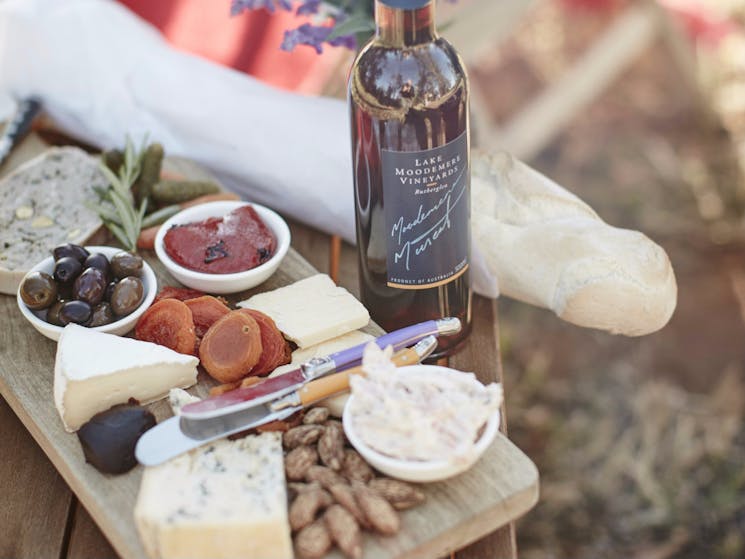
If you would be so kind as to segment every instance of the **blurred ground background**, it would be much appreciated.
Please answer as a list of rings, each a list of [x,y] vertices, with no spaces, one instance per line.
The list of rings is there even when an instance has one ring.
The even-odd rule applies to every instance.
[[[652,46],[613,85],[529,163],[584,199],[610,224],[642,230],[669,252],[679,283],[678,307],[670,324],[657,334],[634,340],[572,327],[545,311],[505,299],[500,300],[500,319],[510,437],[535,461],[541,473],[541,497],[538,506],[517,524],[518,550],[524,559],[573,558],[745,558],[745,358],[745,245],[743,176],[745,115],[745,2],[709,0],[700,3],[727,17],[727,32],[696,43],[702,88],[715,120],[707,121],[662,44]],[[519,110],[524,100],[555,79],[614,18],[622,2],[547,1],[531,12],[511,39],[481,59],[471,71],[474,87],[480,87],[492,113],[502,120]]]

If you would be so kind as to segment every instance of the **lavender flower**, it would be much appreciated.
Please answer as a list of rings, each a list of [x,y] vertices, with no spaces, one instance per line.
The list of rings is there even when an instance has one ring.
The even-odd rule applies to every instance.
[[[352,50],[356,49],[357,43],[354,36],[344,36],[336,37],[330,40],[327,39],[335,27],[331,26],[319,26],[306,23],[295,29],[289,30],[285,32],[284,39],[281,46],[281,50],[291,51],[298,45],[305,45],[313,47],[319,55],[323,52],[323,48],[322,44],[325,42],[332,46],[344,46]]]
[[[235,16],[240,14],[245,11],[264,8],[273,14],[276,6],[284,10],[290,11],[292,8],[291,0],[232,0],[231,5],[231,15]]]
[[[321,0],[306,0],[297,8],[296,15],[313,15],[318,13],[320,8]]]
[[[282,50],[291,51],[298,45],[306,45],[315,49],[318,54],[323,53],[323,43],[333,46],[342,46],[354,50],[374,31],[373,0],[231,0],[231,14],[236,15],[248,10],[265,9],[272,13],[278,8],[291,12],[293,4],[297,4],[296,15],[316,16],[311,20],[315,23],[306,23],[297,28],[286,31],[281,47]],[[451,3],[458,0],[445,0]],[[331,25],[324,24],[330,20]]]

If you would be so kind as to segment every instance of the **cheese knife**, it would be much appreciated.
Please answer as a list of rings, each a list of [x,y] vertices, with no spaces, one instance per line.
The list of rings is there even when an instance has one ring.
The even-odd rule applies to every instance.
[[[367,342],[324,357],[313,358],[296,369],[284,374],[268,378],[253,386],[232,390],[223,394],[184,406],[181,411],[182,417],[195,420],[221,416],[230,411],[235,412],[263,404],[292,392],[307,382],[356,365],[360,363]],[[386,334],[375,339],[375,343],[381,348],[391,345],[395,351],[409,346],[428,336],[450,335],[461,331],[461,321],[457,318],[450,317],[441,319],[422,322]]]
[[[14,115],[8,123],[0,136],[0,165],[2,165],[12,150],[29,131],[33,121],[41,109],[41,102],[36,98],[32,97],[20,101]]]
[[[283,420],[311,404],[348,389],[350,376],[356,374],[364,374],[361,365],[353,368],[309,382],[298,389],[272,401],[236,411],[229,411],[211,418],[194,420],[184,416],[175,416],[160,423],[143,434],[138,441],[135,450],[135,456],[140,463],[147,466],[153,466],[164,462],[183,453],[224,437],[258,427],[269,422]],[[436,337],[428,336],[410,348],[399,351],[391,359],[396,366],[403,366],[418,363],[431,354],[437,345]]]

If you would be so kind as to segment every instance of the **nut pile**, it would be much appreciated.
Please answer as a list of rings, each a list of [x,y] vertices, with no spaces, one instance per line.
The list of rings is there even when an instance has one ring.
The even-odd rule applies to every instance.
[[[346,441],[341,422],[329,418],[329,411],[321,406],[307,411],[301,424],[287,430],[283,436],[283,445],[287,453],[285,457],[285,470],[290,501],[289,518],[297,554],[301,559],[317,559],[323,557],[335,544],[348,558],[357,559],[362,556],[362,529],[387,536],[397,533],[401,525],[398,511],[414,507],[424,501],[424,494],[413,486],[397,480],[379,477],[358,453]]]

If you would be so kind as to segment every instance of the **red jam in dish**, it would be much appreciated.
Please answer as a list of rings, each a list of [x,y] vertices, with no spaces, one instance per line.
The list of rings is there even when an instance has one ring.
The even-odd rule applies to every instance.
[[[275,236],[258,215],[251,205],[239,207],[223,217],[209,218],[203,221],[175,226],[168,230],[164,238],[165,252],[178,264],[193,271],[217,274],[235,273],[252,269],[268,261],[275,252],[277,242]]]

